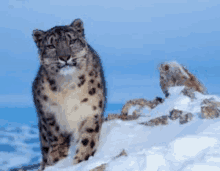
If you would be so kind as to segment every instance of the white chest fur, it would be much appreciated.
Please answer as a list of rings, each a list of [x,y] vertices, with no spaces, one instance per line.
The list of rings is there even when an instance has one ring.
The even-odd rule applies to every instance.
[[[86,83],[81,87],[79,89],[75,82],[73,82],[67,83],[69,82],[64,82],[62,87],[62,91],[58,92],[54,92],[50,89],[49,84],[45,85],[45,90],[46,95],[49,97],[49,100],[45,105],[47,111],[55,115],[56,119],[60,126],[61,130],[65,131],[72,132],[78,131],[79,123],[85,119],[88,115],[93,114],[91,106],[85,103],[81,103],[81,102],[85,97],[86,93],[88,92]]]

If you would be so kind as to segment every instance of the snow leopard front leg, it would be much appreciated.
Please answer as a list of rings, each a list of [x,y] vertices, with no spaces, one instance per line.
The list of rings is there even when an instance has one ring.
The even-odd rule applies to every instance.
[[[101,114],[97,114],[90,117],[88,117],[83,121],[81,123],[79,127],[79,133],[77,142],[76,147],[75,155],[74,157],[73,164],[76,164],[89,159],[89,157],[94,155],[94,154],[97,150],[98,145],[99,141],[100,132],[102,124],[102,116]]]

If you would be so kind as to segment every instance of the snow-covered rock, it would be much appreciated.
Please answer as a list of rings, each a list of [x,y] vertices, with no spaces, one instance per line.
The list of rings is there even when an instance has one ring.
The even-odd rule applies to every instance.
[[[184,171],[201,169],[220,170],[220,125],[220,118],[206,120],[201,118],[202,113],[201,108],[204,104],[204,99],[214,99],[216,103],[220,102],[218,97],[213,95],[206,95],[196,92],[194,101],[182,93],[184,86],[169,88],[170,96],[166,100],[148,113],[142,113],[140,117],[137,119],[129,121],[125,121],[118,119],[108,121],[103,123],[100,140],[99,148],[94,157],[90,157],[89,160],[74,166],[63,160],[56,165],[48,168],[44,171],[72,171],[76,170],[89,171],[99,171],[103,170],[108,171],[116,170],[145,171],[161,171],[182,170]],[[153,119],[164,116],[167,115],[167,125],[153,126],[145,125],[139,123],[148,122]],[[189,122],[180,123],[181,116],[190,112],[193,116]],[[176,112],[175,119],[171,119],[170,114]],[[119,155],[123,150],[127,155]]]

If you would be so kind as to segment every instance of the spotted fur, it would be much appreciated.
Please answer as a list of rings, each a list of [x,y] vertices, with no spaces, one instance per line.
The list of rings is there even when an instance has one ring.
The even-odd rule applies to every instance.
[[[56,26],[46,31],[38,30],[33,30],[33,37],[38,49],[40,62],[40,67],[32,87],[34,101],[39,120],[39,125],[41,148],[42,155],[41,170],[44,170],[46,166],[53,165],[60,160],[70,155],[70,146],[75,145],[76,149],[73,158],[73,163],[76,164],[89,159],[89,157],[94,155],[97,149],[100,132],[102,123],[102,119],[106,102],[106,93],[105,82],[100,59],[98,55],[92,47],[86,42],[85,37],[83,23],[80,19],[76,19],[72,24],[64,26]]]

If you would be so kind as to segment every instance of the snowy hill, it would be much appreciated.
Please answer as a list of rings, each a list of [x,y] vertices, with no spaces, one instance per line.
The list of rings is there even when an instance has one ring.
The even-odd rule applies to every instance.
[[[182,91],[184,86],[170,88],[169,92],[171,95],[165,102],[152,110],[144,109],[141,116],[137,120],[129,121],[114,120],[103,123],[101,134],[101,141],[97,152],[94,157],[90,157],[88,161],[85,161],[75,166],[71,166],[71,159],[65,159],[61,161],[54,166],[48,168],[44,171],[76,171],[80,170],[85,171],[91,170],[103,164],[107,164],[104,167],[106,171],[118,170],[123,171],[166,171],[179,170],[183,171],[220,170],[220,119],[201,119],[201,111],[202,101],[205,99],[214,99],[220,101],[219,97],[212,95],[206,95],[196,92],[193,102],[188,96],[183,95]],[[194,116],[190,122],[181,125],[178,120],[175,121],[169,120],[168,125],[154,126],[146,126],[140,123],[145,122],[170,112],[173,109],[177,109],[191,112]],[[117,157],[124,149],[126,155]]]
[[[97,152],[87,160],[76,165],[72,165],[72,158],[71,156],[59,161],[56,165],[45,168],[45,171],[115,171],[182,171],[215,171],[220,170],[220,103],[220,97],[213,95],[208,95],[205,88],[198,80],[198,79],[185,68],[176,62],[160,64],[160,85],[166,97],[165,99],[159,99],[160,102],[143,100],[144,103],[140,104],[141,100],[136,100],[132,106],[132,100],[125,104],[122,110],[122,115],[115,115],[112,120],[105,121],[102,126],[99,146]],[[127,117],[131,119],[122,119]],[[135,116],[132,120],[132,116]]]

